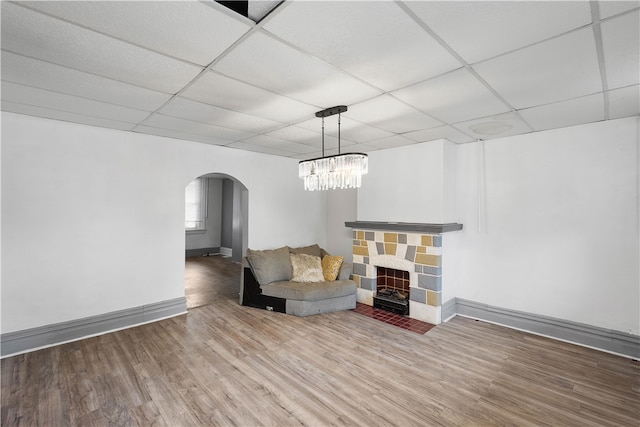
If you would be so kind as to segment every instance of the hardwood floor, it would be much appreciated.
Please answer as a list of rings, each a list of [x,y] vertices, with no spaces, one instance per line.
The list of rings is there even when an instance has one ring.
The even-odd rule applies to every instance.
[[[349,311],[300,318],[237,305],[239,266],[219,257],[209,260],[198,260],[193,268],[225,261],[231,274],[193,300],[208,303],[189,310],[189,314],[122,331],[4,359],[1,363],[2,425],[80,426],[131,425],[197,426],[202,425],[274,426],[297,425],[351,425],[376,426],[475,425],[561,426],[614,425],[639,426],[640,414],[640,366],[636,361],[460,317],[419,335]]]
[[[187,301],[187,308],[190,309],[214,303],[222,299],[234,299],[238,300],[240,269],[240,264],[232,262],[229,258],[218,255],[206,256],[190,257],[186,258],[185,267],[185,294]]]

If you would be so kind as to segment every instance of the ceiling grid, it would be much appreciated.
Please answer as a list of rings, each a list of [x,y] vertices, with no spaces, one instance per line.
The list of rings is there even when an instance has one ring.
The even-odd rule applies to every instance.
[[[248,19],[213,1],[188,1],[130,2],[3,1],[1,14],[2,80],[2,111],[206,143],[300,159],[320,156],[320,129],[313,113],[329,106],[348,104],[349,110],[342,115],[342,151],[367,152],[445,138],[458,144],[593,122],[640,115],[640,1],[501,2],[481,1],[271,1],[265,17]],[[327,135],[327,154],[334,154],[334,136]]]

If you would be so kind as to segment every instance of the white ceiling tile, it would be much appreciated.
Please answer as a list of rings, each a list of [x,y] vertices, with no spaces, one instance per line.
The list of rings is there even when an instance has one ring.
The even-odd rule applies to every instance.
[[[272,137],[280,139],[318,147],[321,145],[321,133],[312,131],[296,126],[288,126],[267,133],[266,135]]]
[[[48,109],[91,116],[111,120],[129,123],[136,123],[146,118],[150,114],[148,112],[86,99],[41,89],[8,82],[2,82],[2,99],[8,101],[29,105],[42,107]]]
[[[135,126],[130,123],[123,122],[64,111],[54,110],[37,106],[16,103],[3,99],[1,106],[3,111],[32,116],[45,118],[62,121],[89,125],[93,126],[130,131]]]
[[[477,140],[463,133],[451,126],[447,125],[435,128],[412,132],[402,135],[416,142],[426,142],[441,139],[446,139],[455,143],[467,143]]]
[[[252,133],[208,124],[160,114],[154,114],[144,121],[142,125],[173,130],[192,134],[215,137],[220,139],[232,141],[246,138],[255,135]]]
[[[341,138],[353,141],[352,143],[361,143],[392,136],[392,132],[380,129],[351,119],[344,116],[341,119]],[[311,130],[322,134],[322,122],[320,118],[314,118],[297,123],[296,126]],[[337,116],[332,116],[325,119],[325,139],[337,134]]]
[[[315,2],[294,2],[280,12],[265,25],[265,29],[320,58],[387,91],[399,88],[460,67],[460,62],[430,36],[394,2],[327,2],[317,1]],[[322,35],[315,31],[308,31],[310,27],[322,28]],[[398,64],[404,64],[400,73],[398,69]]]
[[[290,152],[290,151],[267,145],[263,145],[251,143],[244,141],[237,141],[228,145],[227,147],[250,151],[279,156],[283,156],[287,157],[292,156],[301,155],[301,153]]]
[[[612,119],[635,116],[636,115],[640,115],[640,85],[636,85],[613,90],[608,92],[609,104],[609,117]]]
[[[233,111],[180,97],[176,97],[159,111],[167,115],[220,126],[233,129],[238,129],[254,133],[266,132],[279,127],[283,126],[283,124],[270,120]]]
[[[354,153],[366,153],[379,150],[378,148],[368,144],[354,144],[356,145],[349,146],[347,152]]]
[[[392,133],[384,130],[355,121],[344,118],[342,122],[341,131],[342,144],[345,145],[345,140],[349,140],[355,143],[363,143],[388,137],[392,136]]]
[[[585,28],[502,56],[474,66],[475,70],[516,109],[520,109],[549,103],[602,91],[602,86],[593,33],[591,28]]]
[[[30,7],[69,21],[150,49],[204,66],[208,64],[251,28],[248,24],[239,20],[229,19],[229,15],[221,12],[201,2],[189,1],[81,1],[74,2],[64,1],[38,1],[24,3]]]
[[[608,88],[612,89],[640,83],[640,11],[637,11],[613,18],[601,24],[602,38],[604,54]]]
[[[565,127],[604,120],[604,108],[603,93],[596,94],[574,99],[522,110],[519,112],[526,121],[533,126],[536,131]]]
[[[175,93],[191,80],[200,72],[201,68],[158,54],[94,32],[78,26],[52,18],[8,2],[2,2],[2,49],[14,52],[19,52],[23,55],[107,77],[161,92]]]
[[[278,145],[278,149],[284,150],[288,151],[292,153],[309,155],[307,154],[314,152],[317,148],[311,146],[299,143],[293,142],[285,142],[285,143]]]
[[[636,8],[640,6],[637,0],[614,1],[610,0],[603,1],[597,1],[599,8],[600,14],[600,18],[604,19],[623,12]]]
[[[410,106],[387,94],[385,94],[363,102],[350,106],[345,116],[370,125],[392,132],[407,132],[441,126],[443,123],[432,118]]]
[[[261,32],[257,32],[246,39],[215,66],[214,70],[249,83],[312,105],[327,107],[343,104],[351,104],[377,95],[381,92],[319,60],[297,50]]]
[[[454,125],[457,129],[478,139],[487,139],[503,137],[527,133],[533,130],[512,112],[502,114],[484,118],[476,119]]]
[[[259,135],[244,139],[241,142],[257,146],[267,147],[286,152],[298,154],[305,154],[309,155],[316,152],[320,151],[321,147],[321,142],[319,137],[316,142],[316,145],[312,144],[298,143],[298,142],[275,137],[271,135]],[[328,152],[328,148],[325,152]]]
[[[380,149],[385,149],[398,147],[403,146],[410,145],[414,143],[414,141],[410,139],[400,135],[393,135],[393,136],[385,138],[378,140],[367,142],[367,145]]]
[[[184,91],[181,95],[188,98],[229,109],[280,122],[292,124],[307,117],[313,117],[318,108],[268,91],[213,72],[209,72],[199,77],[197,81]]]
[[[152,135],[160,136],[189,141],[211,144],[212,145],[220,145],[225,146],[231,143],[229,140],[222,139],[208,136],[200,135],[168,129],[165,129],[142,125],[135,128],[135,132]]]
[[[478,80],[466,69],[460,69],[416,85],[393,92],[394,96],[411,105],[446,123],[452,123],[500,113],[508,111],[508,107],[497,98]]]
[[[54,91],[147,111],[154,111],[169,99],[170,95],[158,92],[90,74],[3,51],[2,56],[2,80],[20,84]]]
[[[589,2],[585,1],[410,1],[405,4],[411,9],[455,51],[469,63],[473,63],[544,40],[590,23],[591,19]]]

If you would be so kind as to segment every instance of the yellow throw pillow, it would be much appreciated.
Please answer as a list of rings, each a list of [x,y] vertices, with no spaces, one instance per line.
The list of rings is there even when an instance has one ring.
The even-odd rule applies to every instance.
[[[322,260],[322,268],[325,281],[335,281],[338,276],[340,268],[342,264],[344,257],[342,256],[337,256],[325,255]]]

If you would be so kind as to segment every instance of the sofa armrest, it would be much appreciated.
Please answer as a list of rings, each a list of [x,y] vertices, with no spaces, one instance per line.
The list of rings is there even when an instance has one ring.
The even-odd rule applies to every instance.
[[[342,265],[341,265],[337,279],[338,280],[349,280],[351,277],[353,269],[353,267],[352,263],[347,262],[343,261]]]

